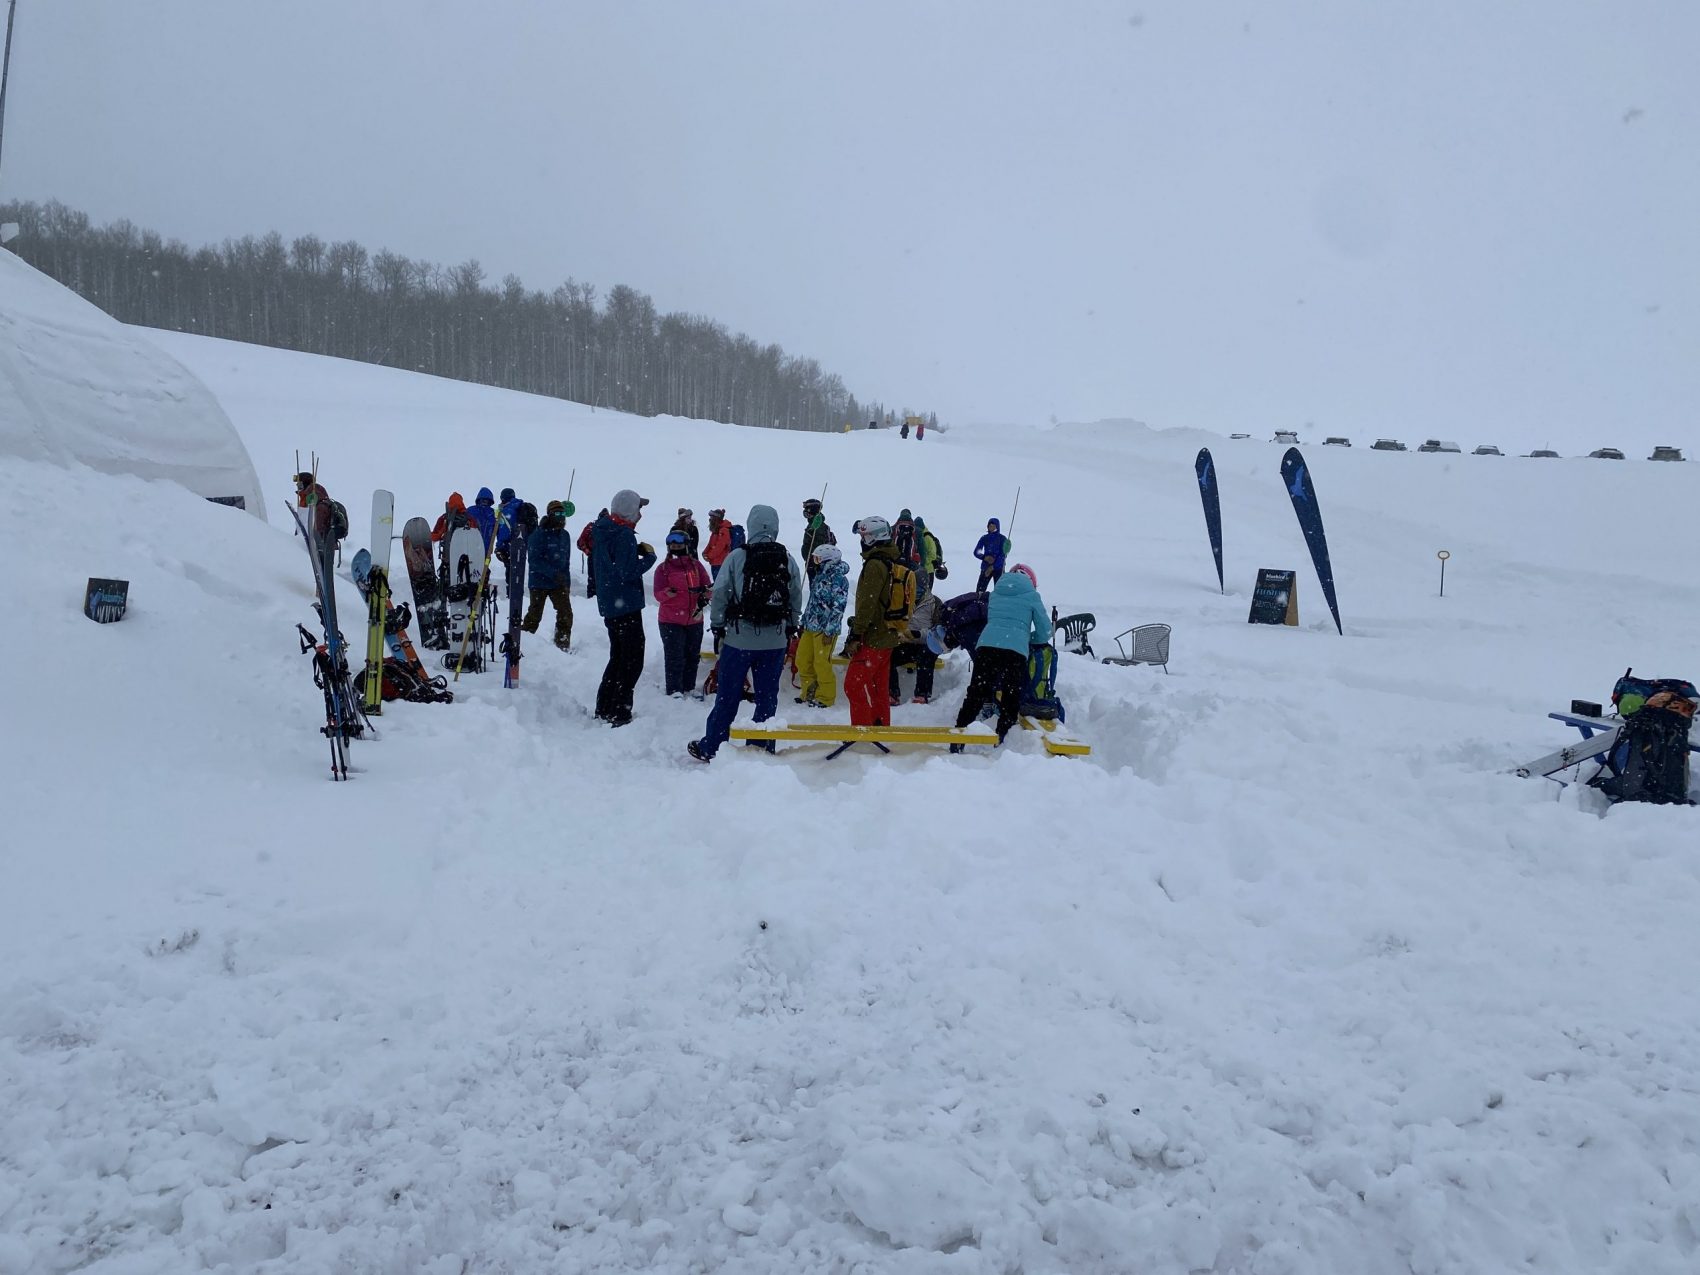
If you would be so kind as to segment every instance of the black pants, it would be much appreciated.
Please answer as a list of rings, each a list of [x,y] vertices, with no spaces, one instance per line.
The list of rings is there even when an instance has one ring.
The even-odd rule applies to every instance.
[[[645,640],[642,611],[637,611],[627,615],[604,620],[609,635],[610,653],[597,693],[596,716],[612,722],[623,723],[631,719],[634,688],[641,675],[645,658]]]
[[[1001,648],[984,647],[976,649],[973,659],[973,673],[955,725],[960,729],[974,722],[986,704],[994,702],[998,705],[997,733],[1001,742],[1016,722],[1028,680],[1028,660],[1022,653]]]
[[[986,593],[989,585],[994,584],[1000,579],[1004,569],[988,561],[982,561],[979,578],[976,587],[976,593]]]
[[[902,698],[899,663],[912,663],[916,671],[914,696],[931,699],[937,656],[924,644],[903,644],[893,651],[889,684],[890,697]]]
[[[676,692],[690,693],[696,689],[698,667],[701,661],[701,648],[704,626],[700,622],[693,624],[675,624],[663,623],[659,625],[664,653],[665,691],[670,695]]]

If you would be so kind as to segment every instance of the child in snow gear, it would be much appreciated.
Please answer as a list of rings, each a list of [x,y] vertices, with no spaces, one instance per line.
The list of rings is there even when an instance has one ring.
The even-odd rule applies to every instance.
[[[622,489],[610,500],[609,513],[597,520],[592,543],[592,559],[598,582],[596,600],[609,635],[610,655],[597,691],[596,716],[615,728],[631,722],[633,694],[643,666],[646,648],[641,614],[645,603],[642,576],[656,564],[656,554],[648,544],[636,541],[635,528],[648,501],[630,489]]]
[[[746,673],[752,677],[755,696],[754,721],[765,721],[776,713],[779,686],[789,639],[797,633],[803,605],[805,579],[797,561],[776,541],[780,522],[774,508],[756,504],[748,515],[749,543],[730,554],[713,586],[709,622],[722,638],[715,701],[708,716],[703,737],[687,744],[687,752],[698,760],[709,762],[727,739],[742,697]]]
[[[858,520],[857,531],[862,543],[863,567],[856,586],[855,609],[844,651],[850,660],[843,687],[850,704],[852,726],[884,726],[890,724],[889,684],[891,651],[900,643],[902,629],[914,607],[914,573],[898,561],[890,526],[883,517],[873,516]]]
[[[1700,696],[1694,685],[1682,679],[1647,679],[1634,677],[1629,669],[1613,689],[1612,702],[1625,721],[1613,754],[1618,774],[1597,777],[1590,782],[1612,801],[1642,801],[1657,804],[1690,804],[1689,734]]]
[[[811,579],[815,569],[814,551],[823,544],[837,546],[836,537],[824,519],[822,501],[816,497],[804,500],[802,507],[805,523],[805,529],[802,540],[801,552]]]
[[[573,620],[570,573],[573,544],[565,525],[564,506],[560,500],[548,502],[545,516],[527,541],[527,551],[530,592],[529,606],[521,626],[528,633],[538,632],[546,603],[552,603],[555,609],[554,644],[563,651],[570,649]]]
[[[671,696],[695,694],[697,673],[701,655],[704,625],[702,619],[712,584],[708,571],[692,554],[687,533],[676,528],[668,533],[666,544],[666,556],[655,570],[652,586],[658,605],[658,619],[664,654],[665,693]]]
[[[709,540],[702,552],[702,559],[708,563],[712,578],[717,578],[721,567],[732,548],[731,537],[731,525],[726,518],[724,509],[709,510]]]
[[[976,591],[985,594],[989,585],[996,584],[1004,573],[1006,556],[1010,548],[1010,540],[1001,534],[999,519],[993,518],[987,522],[987,532],[977,542],[973,556],[980,561],[980,573]]]
[[[836,675],[831,659],[848,602],[849,588],[848,569],[838,548],[829,544],[821,544],[812,553],[814,575],[810,581],[808,602],[802,616],[802,631],[796,651],[796,664],[803,693],[797,702],[831,708],[837,697]]]
[[[960,729],[972,723],[988,703],[997,703],[997,732],[1000,744],[1016,722],[1028,683],[1028,660],[1031,647],[1050,643],[1053,630],[1048,611],[1036,589],[1036,576],[1028,566],[1019,565],[995,584],[988,605],[987,621],[975,648],[973,672],[955,725]],[[951,752],[962,752],[962,745],[952,744]]]

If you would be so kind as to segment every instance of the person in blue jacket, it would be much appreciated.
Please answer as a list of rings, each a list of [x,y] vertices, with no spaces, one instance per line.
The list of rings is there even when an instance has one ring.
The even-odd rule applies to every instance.
[[[643,670],[645,647],[642,613],[646,594],[642,577],[656,564],[657,556],[652,546],[638,541],[634,531],[648,500],[629,489],[621,489],[610,502],[607,514],[596,520],[592,546],[597,605],[609,634],[610,654],[597,692],[596,717],[617,728],[632,721],[633,692]]]
[[[556,613],[554,643],[562,651],[570,650],[573,620],[570,572],[573,542],[565,524],[565,508],[562,501],[554,500],[548,503],[545,516],[527,539],[527,570],[530,593],[529,605],[521,626],[528,633],[538,632],[546,603],[552,602]]]
[[[474,505],[466,511],[468,516],[478,527],[482,534],[487,552],[491,550],[493,537],[496,529],[495,496],[488,487],[480,487]]]
[[[999,519],[993,518],[987,522],[987,532],[979,539],[974,550],[974,557],[981,563],[976,592],[986,593],[989,585],[998,583],[1004,573],[1006,557],[1010,547],[1009,538],[1001,534]]]
[[[1018,564],[994,586],[987,608],[987,619],[974,651],[972,675],[956,723],[958,730],[974,722],[988,702],[998,705],[997,732],[1000,744],[1015,724],[1027,685],[1029,647],[1049,643],[1054,628],[1036,587],[1036,575],[1026,564]],[[951,752],[963,752],[963,745],[952,744]]]

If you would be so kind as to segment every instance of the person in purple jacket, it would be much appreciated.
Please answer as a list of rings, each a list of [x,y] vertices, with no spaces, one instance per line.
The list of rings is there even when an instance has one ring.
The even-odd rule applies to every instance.
[[[987,522],[987,532],[979,539],[974,550],[974,557],[981,563],[976,592],[983,594],[1002,577],[1005,567],[1006,557],[1011,546],[1009,538],[1001,534],[1000,521],[995,517]]]

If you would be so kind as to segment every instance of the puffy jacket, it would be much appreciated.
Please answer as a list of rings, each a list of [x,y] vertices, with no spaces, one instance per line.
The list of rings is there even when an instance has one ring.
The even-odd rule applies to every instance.
[[[978,641],[979,648],[992,647],[1016,651],[1026,657],[1030,646],[1049,643],[1053,630],[1048,612],[1038,592],[1023,573],[1009,571],[995,584],[987,608],[987,621]]]
[[[611,514],[604,514],[595,522],[592,540],[592,572],[596,581],[596,599],[599,612],[605,619],[616,618],[641,611],[646,603],[641,578],[657,561],[654,552],[640,549],[633,525]]]
[[[986,624],[988,604],[988,596],[975,591],[949,600],[943,605],[939,621],[945,629],[951,645],[971,651],[975,649]]]
[[[495,498],[494,493],[487,487],[482,487],[477,494],[474,506],[467,510],[468,515],[478,527],[484,539],[486,549],[490,548],[496,527]]]
[[[866,646],[876,649],[893,649],[904,641],[901,630],[905,622],[900,621],[895,628],[888,614],[894,570],[900,570],[897,547],[889,540],[864,548],[862,569],[855,591],[855,610],[849,625],[850,635]]]
[[[812,580],[807,605],[803,613],[801,627],[806,630],[833,637],[840,631],[849,597],[848,566],[841,560],[821,564]]]
[[[497,522],[496,542],[498,546],[505,546],[513,536],[515,530],[523,523],[528,536],[536,531],[538,526],[535,507],[531,507],[524,501],[516,497],[501,503],[499,507],[500,515]]]
[[[712,566],[719,567],[731,551],[731,523],[723,518],[716,522],[711,518],[711,530],[707,544],[702,551],[702,557]]]
[[[555,523],[546,518],[529,537],[527,545],[528,586],[533,589],[548,591],[569,587],[571,582],[570,571],[573,548],[573,542],[563,520]]]
[[[658,606],[658,621],[663,624],[684,625],[700,623],[708,599],[711,582],[707,569],[689,554],[675,555],[670,554],[661,560],[654,573],[652,587]]]
[[[469,516],[462,495],[458,492],[452,492],[446,503],[445,513],[436,520],[431,535],[432,541],[441,541],[447,539],[458,527],[475,525]]]
[[[995,530],[982,535],[977,543],[974,552],[974,557],[992,569],[998,571],[1004,570],[1006,556],[1010,548],[1010,539]],[[998,521],[994,518],[989,524],[995,528],[999,526]]]
[[[725,642],[742,650],[784,649],[789,641],[787,629],[798,627],[804,600],[804,576],[795,557],[787,553],[789,577],[789,614],[785,624],[763,626],[746,622],[727,624],[726,613],[731,600],[742,594],[747,547],[740,547],[729,554],[715,580],[710,608],[710,623],[713,628],[725,631]],[[751,508],[747,522],[748,544],[776,543],[779,525],[778,515],[771,506],[757,505]]]

